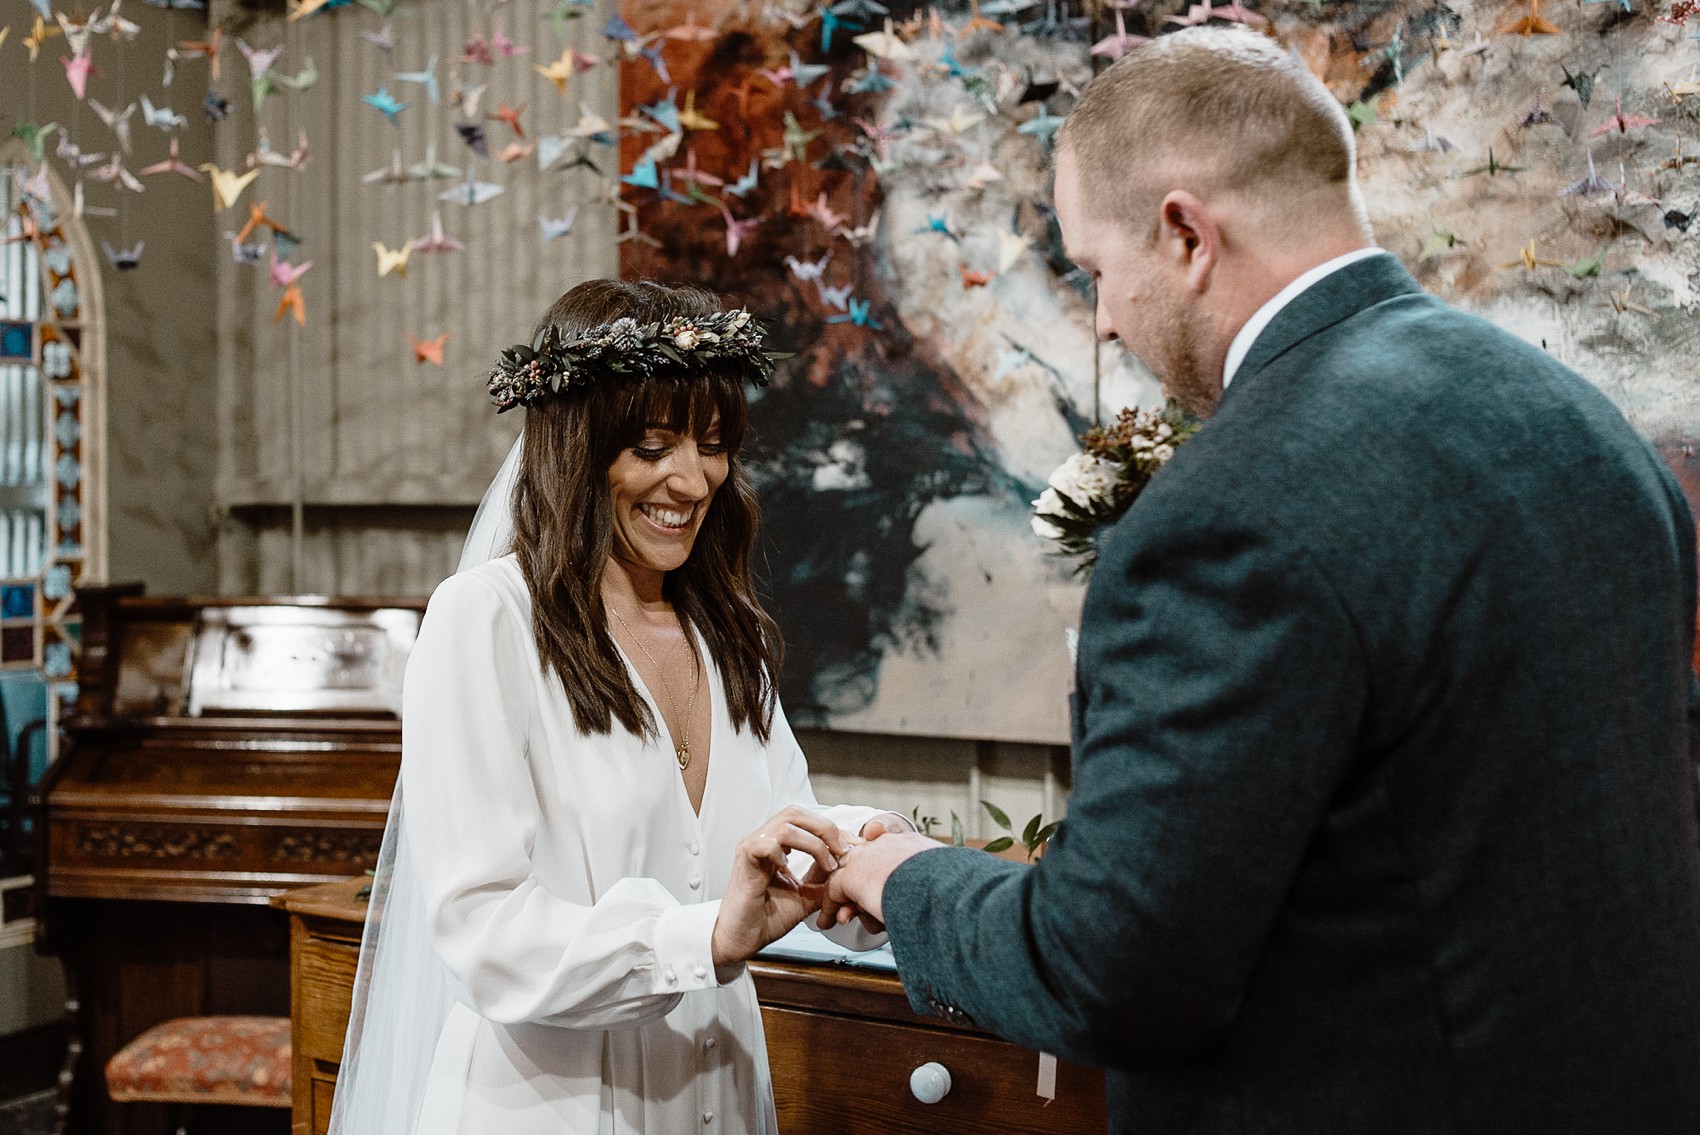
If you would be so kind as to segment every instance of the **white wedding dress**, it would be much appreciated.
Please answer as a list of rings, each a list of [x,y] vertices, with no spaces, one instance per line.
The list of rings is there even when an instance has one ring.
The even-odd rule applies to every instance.
[[[765,1135],[776,1131],[764,1037],[755,992],[742,967],[717,975],[708,946],[735,843],[786,804],[816,807],[802,754],[781,712],[767,744],[731,726],[718,670],[710,666],[713,723],[701,813],[693,811],[670,747],[616,727],[606,736],[579,733],[557,678],[543,673],[531,637],[529,595],[504,533],[511,477],[497,476],[469,540],[473,562],[436,589],[409,662],[403,700],[403,761],[356,980],[354,1008],[330,1128],[335,1135],[655,1135],[695,1132]],[[857,831],[875,808],[820,809],[847,831]],[[840,943],[861,950],[881,943],[852,921]]]

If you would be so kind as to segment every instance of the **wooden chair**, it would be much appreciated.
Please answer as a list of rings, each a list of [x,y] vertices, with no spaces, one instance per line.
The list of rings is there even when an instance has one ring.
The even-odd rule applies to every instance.
[[[119,1050],[107,1063],[105,1072],[108,1094],[115,1101],[177,1104],[177,1134],[188,1135],[191,1105],[215,1104],[288,1109],[292,1101],[290,1020],[286,1017],[258,1016],[203,1016],[172,1019],[150,1028]]]

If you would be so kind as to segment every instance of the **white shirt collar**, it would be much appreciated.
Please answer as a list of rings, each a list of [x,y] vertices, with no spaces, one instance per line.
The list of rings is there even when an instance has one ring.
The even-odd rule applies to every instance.
[[[1327,276],[1353,263],[1385,251],[1376,246],[1367,246],[1344,254],[1311,268],[1296,278],[1266,303],[1244,324],[1231,343],[1224,365],[1223,389],[1226,390],[1256,339],[1280,311],[1302,293]]]

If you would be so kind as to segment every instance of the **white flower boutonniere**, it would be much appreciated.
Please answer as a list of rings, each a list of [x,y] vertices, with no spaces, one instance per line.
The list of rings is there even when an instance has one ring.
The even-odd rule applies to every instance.
[[[1080,573],[1089,574],[1097,557],[1096,541],[1099,530],[1120,518],[1181,444],[1195,433],[1202,423],[1186,416],[1172,399],[1161,410],[1141,412],[1136,407],[1123,410],[1110,427],[1095,427],[1080,437],[1084,450],[1071,456],[1049,476],[1048,486],[1035,501],[1031,526],[1038,536],[1058,543],[1058,553],[1076,558]]]

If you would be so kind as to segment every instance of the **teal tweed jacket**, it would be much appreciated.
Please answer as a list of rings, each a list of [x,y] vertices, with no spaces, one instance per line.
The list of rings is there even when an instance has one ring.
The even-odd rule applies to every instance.
[[[912,858],[889,879],[883,901],[900,973],[916,1009],[970,1019],[1021,1044],[1106,1067],[1113,1132],[1427,1135],[1431,1133],[1688,1133],[1700,1131],[1700,874],[1688,718],[1696,594],[1694,526],[1682,493],[1656,453],[1595,388],[1539,350],[1424,293],[1391,256],[1375,256],[1328,276],[1282,311],[1257,340],[1217,412],[1104,540],[1081,620],[1069,815],[1041,862],[1030,868],[951,848]]]

